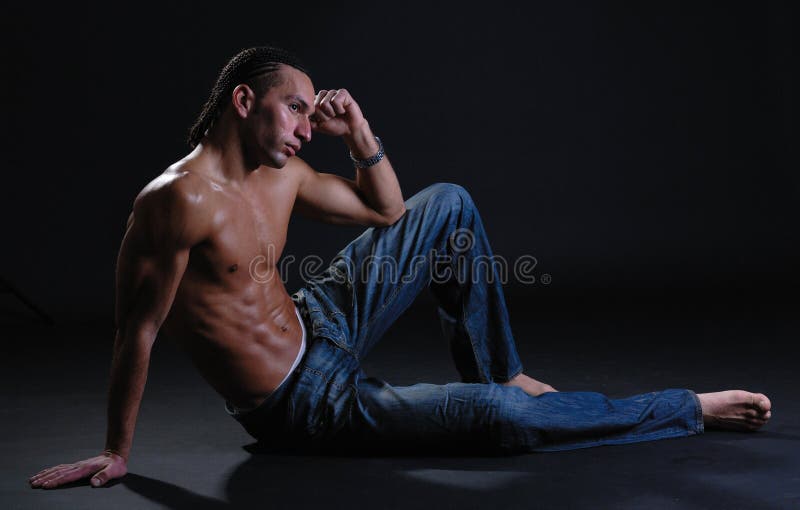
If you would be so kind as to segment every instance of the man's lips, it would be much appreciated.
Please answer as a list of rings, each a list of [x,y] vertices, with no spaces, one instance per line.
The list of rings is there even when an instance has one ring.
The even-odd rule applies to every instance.
[[[291,145],[287,144],[286,147],[290,157],[295,155],[298,150],[299,152],[300,147],[298,146]]]

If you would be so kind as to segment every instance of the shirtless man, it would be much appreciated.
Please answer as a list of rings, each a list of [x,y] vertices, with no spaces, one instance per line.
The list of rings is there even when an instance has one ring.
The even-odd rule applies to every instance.
[[[697,395],[688,390],[668,390],[613,402],[620,412],[598,417],[594,410],[610,408],[608,399],[598,394],[560,392],[523,374],[509,332],[499,331],[508,322],[500,288],[478,280],[470,286],[441,284],[422,277],[414,289],[359,280],[352,267],[337,264],[317,282],[290,298],[277,272],[291,214],[295,211],[324,222],[373,226],[343,251],[360,268],[366,252],[385,251],[400,260],[423,249],[407,244],[420,238],[440,246],[454,228],[469,228],[477,248],[489,253],[479,215],[462,187],[436,184],[404,203],[397,177],[357,103],[345,89],[314,91],[311,80],[293,56],[276,48],[251,48],[235,56],[225,67],[189,139],[194,150],[148,184],[136,198],[120,250],[117,271],[116,332],[109,396],[106,448],[100,456],[43,470],[30,479],[31,487],[52,488],[87,477],[95,488],[125,475],[153,343],[162,326],[183,347],[208,383],[228,402],[228,411],[261,441],[281,441],[283,436],[320,443],[349,434],[358,441],[447,441],[452,437],[490,442],[507,452],[573,448],[702,433],[703,424],[754,431],[771,417],[768,397],[739,390]],[[395,388],[362,375],[357,362],[426,284],[442,302],[440,313],[453,338],[467,339],[467,358],[458,364],[464,383]],[[355,181],[316,172],[295,155],[314,132],[343,138],[356,164]],[[499,415],[485,425],[474,417],[481,413]],[[622,415],[641,415],[644,421],[622,423]],[[576,414],[564,423],[551,418],[567,411]],[[253,276],[254,261],[258,261],[258,278]]]

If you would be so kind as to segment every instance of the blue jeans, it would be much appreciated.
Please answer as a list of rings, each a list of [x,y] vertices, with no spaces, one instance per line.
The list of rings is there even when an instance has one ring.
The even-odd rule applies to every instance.
[[[703,432],[702,412],[696,395],[691,390],[673,389],[614,400],[594,392],[556,392],[533,397],[517,388],[501,385],[523,371],[512,334],[497,267],[491,263],[492,252],[478,212],[469,194],[461,186],[440,183],[430,186],[406,201],[407,214],[390,227],[368,229],[340,252],[326,271],[292,296],[306,324],[308,347],[303,359],[288,380],[253,411],[233,415],[262,445],[279,449],[388,450],[404,451],[419,448],[475,453],[504,453],[563,450],[693,435]],[[363,372],[360,363],[389,327],[427,286],[438,299],[441,323],[462,381],[443,385],[420,384],[396,388]]]

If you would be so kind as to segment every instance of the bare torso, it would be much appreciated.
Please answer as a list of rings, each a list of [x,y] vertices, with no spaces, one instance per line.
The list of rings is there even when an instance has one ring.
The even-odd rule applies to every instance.
[[[114,350],[109,389],[106,449],[103,454],[74,464],[56,466],[31,479],[32,486],[49,488],[90,476],[94,487],[125,475],[150,360],[151,349],[159,331],[164,331],[183,347],[206,380],[228,401],[239,407],[257,406],[278,386],[290,369],[301,346],[302,328],[276,266],[285,245],[290,216],[293,211],[326,223],[383,227],[396,223],[406,212],[398,179],[356,102],[345,88],[316,91],[304,71],[283,63],[272,69],[273,57],[254,47],[234,57],[224,69],[190,136],[191,153],[148,184],[136,198],[117,259]],[[342,138],[352,157],[368,162],[356,163],[355,179],[317,172],[294,155],[312,138],[312,129],[319,134]],[[259,80],[262,73],[278,78],[263,81],[264,92],[238,80],[239,75]]]
[[[233,404],[244,407],[257,405],[280,384],[296,357],[301,345],[302,330],[293,303],[284,286],[276,266],[286,242],[288,224],[298,190],[299,180],[291,162],[282,169],[260,167],[249,175],[244,183],[228,183],[210,177],[191,161],[176,164],[155,180],[191,179],[193,191],[207,213],[208,233],[204,240],[190,249],[187,265],[176,292],[172,306],[163,326],[166,333],[186,351],[202,375],[218,393]]]

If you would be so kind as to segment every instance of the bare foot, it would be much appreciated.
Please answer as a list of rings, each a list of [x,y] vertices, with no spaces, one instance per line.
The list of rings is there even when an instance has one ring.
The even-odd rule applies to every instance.
[[[756,430],[765,424],[771,416],[771,402],[765,395],[758,393],[752,393],[741,390],[730,390],[721,392],[697,394],[701,404],[705,427],[744,431],[752,431]]]
[[[536,380],[524,374],[520,373],[515,377],[502,385],[507,386],[511,386],[518,387],[527,393],[533,396],[538,396],[547,392],[557,392],[554,388],[548,384]]]

